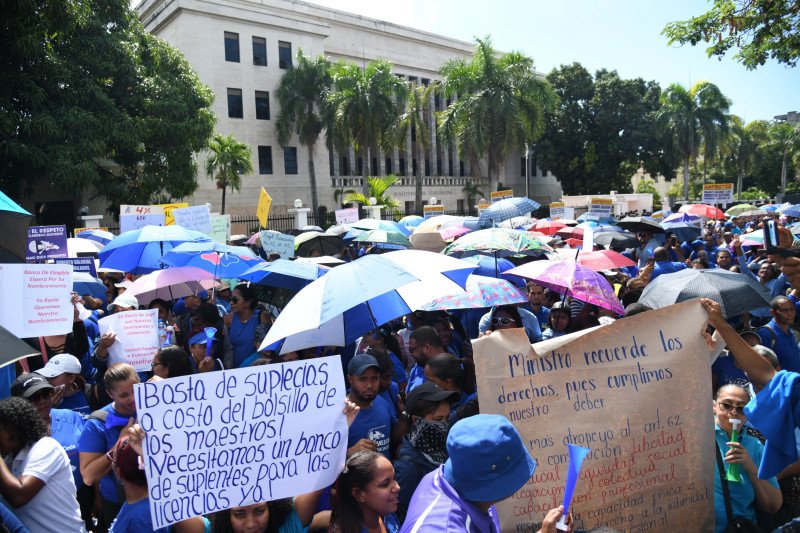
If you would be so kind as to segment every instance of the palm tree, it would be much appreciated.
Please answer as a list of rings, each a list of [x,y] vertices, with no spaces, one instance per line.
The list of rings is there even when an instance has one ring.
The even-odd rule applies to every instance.
[[[406,100],[404,112],[400,115],[393,131],[395,143],[399,146],[405,146],[408,133],[411,129],[415,132],[414,155],[417,162],[415,177],[415,212],[422,212],[423,207],[422,193],[424,150],[428,149],[430,142],[430,133],[425,115],[429,108],[429,100],[435,86],[432,84],[428,86],[412,84],[411,89]]]
[[[393,74],[391,64],[385,60],[370,61],[364,69],[353,63],[339,62],[331,68],[332,89],[326,98],[326,142],[329,149],[336,148],[341,151],[348,150],[352,145],[362,160],[362,190],[365,195],[368,187],[367,178],[370,166],[369,153],[376,155],[379,147],[388,149],[392,143],[391,128],[397,123],[397,119],[402,111],[408,88],[408,84]]]
[[[322,55],[313,58],[305,55],[300,48],[297,53],[297,61],[294,67],[285,71],[275,94],[280,108],[275,124],[278,143],[282,147],[288,144],[292,135],[296,133],[300,143],[308,149],[308,168],[313,212],[318,213],[318,196],[314,161],[315,147],[323,128],[322,108],[331,85],[330,62]]]
[[[781,186],[780,190],[782,197],[785,193],[787,180],[788,163],[790,159],[797,157],[798,151],[800,151],[800,126],[783,122],[772,124],[769,128],[767,141],[763,144],[767,148],[773,148],[778,150],[781,154],[782,159],[781,174]]]
[[[728,119],[726,114],[730,106],[730,102],[722,93],[716,85],[706,81],[700,81],[688,89],[676,83],[671,84],[661,96],[661,108],[657,117],[657,122],[664,132],[670,149],[675,151],[681,158],[683,163],[683,190],[684,202],[689,200],[689,172],[691,159],[696,159],[703,138],[714,142],[726,130]]]
[[[730,118],[730,132],[721,147],[723,151],[731,162],[737,177],[737,201],[742,202],[743,183],[744,176],[751,170],[758,155],[758,130],[763,121],[755,121],[745,125],[742,119],[733,114]]]
[[[485,158],[491,190],[495,190],[503,165],[512,149],[522,150],[526,143],[534,141],[543,134],[545,110],[555,109],[557,97],[549,83],[535,74],[532,59],[518,52],[507,53],[499,57],[492,47],[489,37],[477,40],[474,54],[470,62],[462,59],[449,61],[441,70],[444,80],[443,84],[446,96],[457,97],[440,116],[440,135],[443,140],[456,143],[461,158],[469,161],[474,168],[479,168],[481,160]]]
[[[467,211],[472,213],[474,206],[474,201],[475,197],[484,197],[485,193],[480,190],[478,185],[476,185],[471,179],[466,181],[466,185],[462,188],[462,192],[466,195],[467,203]]]
[[[369,205],[369,199],[373,196],[376,200],[376,205],[384,205],[387,209],[387,213],[394,213],[399,206],[399,202],[387,193],[388,189],[397,182],[399,178],[393,174],[388,176],[368,178],[367,183],[368,184],[366,192],[362,193],[352,191],[347,193],[344,197],[344,203],[356,202],[360,204]]]
[[[219,134],[215,134],[209,146],[212,154],[206,161],[205,168],[206,172],[212,179],[216,179],[216,187],[222,191],[221,214],[225,214],[226,191],[229,187],[232,192],[241,190],[241,174],[251,174],[253,170],[250,146],[238,141],[231,135],[223,136]]]

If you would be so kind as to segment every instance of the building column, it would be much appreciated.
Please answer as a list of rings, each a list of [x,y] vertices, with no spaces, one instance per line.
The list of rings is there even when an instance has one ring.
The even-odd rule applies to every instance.
[[[379,148],[377,157],[379,176],[387,176],[385,161],[385,155],[382,149]]]
[[[399,171],[399,148],[395,147],[392,152],[392,164],[393,172],[396,176],[400,177],[401,175]]]
[[[340,177],[340,155],[335,149],[331,149],[331,153],[333,158],[333,177]]]
[[[428,110],[429,112],[428,117],[429,139],[429,156],[431,164],[431,177],[439,175],[437,167],[437,141],[436,136],[435,99],[433,93],[429,94]]]

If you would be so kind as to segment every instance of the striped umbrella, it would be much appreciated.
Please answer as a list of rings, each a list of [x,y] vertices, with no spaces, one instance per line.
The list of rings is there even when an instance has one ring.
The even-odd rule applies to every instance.
[[[509,219],[520,216],[525,216],[532,212],[536,211],[540,207],[539,203],[526,197],[515,197],[498,201],[494,203],[482,212],[477,223],[479,228],[489,228]]]

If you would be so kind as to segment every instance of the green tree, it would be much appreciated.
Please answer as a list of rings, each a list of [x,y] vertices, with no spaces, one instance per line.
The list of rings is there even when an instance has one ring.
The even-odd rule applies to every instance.
[[[466,197],[467,201],[467,211],[471,213],[474,209],[475,202],[475,198],[485,197],[485,193],[480,190],[479,186],[475,184],[473,180],[469,179],[466,183],[462,190]]]
[[[225,213],[226,191],[229,187],[232,191],[239,191],[241,186],[241,174],[249,174],[253,172],[252,156],[250,147],[246,144],[238,141],[232,135],[224,136],[216,133],[209,147],[212,153],[206,161],[205,168],[207,174],[216,181],[217,188],[222,190],[221,213]]]
[[[768,148],[773,148],[777,150],[780,155],[781,164],[780,181],[780,191],[781,195],[785,194],[789,163],[796,155],[800,150],[800,126],[783,122],[785,123],[775,123],[770,126],[768,130],[768,137],[764,145]]]
[[[660,195],[656,189],[653,180],[649,179],[641,179],[637,185],[636,192],[645,194],[648,193],[652,194],[653,200],[654,209],[661,204],[661,199]]]
[[[708,43],[706,50],[708,56],[724,56],[731,48],[740,50],[733,56],[748,69],[754,69],[763,64],[770,58],[791,67],[795,66],[800,55],[800,4],[795,0],[714,0],[714,6],[707,12],[688,20],[669,23],[662,32],[669,40],[670,45],[675,43],[697,45],[703,42]]]
[[[297,134],[300,143],[307,148],[309,178],[313,212],[317,214],[319,206],[314,160],[315,148],[323,127],[322,109],[331,84],[330,63],[323,55],[313,58],[305,55],[300,48],[297,53],[297,60],[294,67],[285,71],[277,88],[276,95],[280,108],[275,124],[278,143],[284,148],[290,141],[292,134]]]
[[[556,105],[556,97],[551,85],[535,74],[532,59],[519,52],[511,52],[498,57],[492,46],[491,39],[487,37],[483,39],[477,39],[474,54],[470,61],[460,59],[449,61],[441,70],[445,95],[457,97],[440,115],[440,136],[445,141],[454,143],[458,148],[461,159],[469,160],[474,170],[480,167],[480,161],[485,158],[491,190],[495,190],[503,165],[513,149],[522,151],[527,143],[533,142],[541,136],[544,130],[544,113]]]
[[[398,118],[394,131],[394,143],[399,146],[405,146],[409,131],[414,131],[415,140],[413,141],[414,157],[417,162],[415,176],[415,212],[422,212],[423,208],[422,190],[423,174],[423,163],[425,159],[423,152],[430,146],[430,132],[426,118],[430,105],[430,97],[436,86],[432,84],[428,86],[412,84],[411,89],[405,102],[405,109]]]
[[[207,147],[216,121],[210,109],[214,93],[201,84],[181,53],[145,31],[126,0],[52,1],[26,0],[3,4],[3,30],[0,34],[0,151],[0,187],[13,193],[30,193],[38,182],[54,190],[73,195],[87,190],[109,201],[109,212],[116,213],[119,203],[149,203],[156,197],[182,198],[197,190],[195,155]]]
[[[355,202],[364,205],[369,205],[369,199],[373,196],[376,200],[376,205],[385,205],[387,213],[396,213],[400,203],[388,193],[389,188],[397,182],[399,178],[393,175],[378,177],[371,177],[367,179],[367,191],[364,193],[351,191],[346,194],[344,198],[345,203]]]
[[[368,188],[367,178],[370,167],[369,154],[376,156],[379,147],[388,149],[392,144],[391,130],[402,112],[409,84],[393,75],[391,64],[385,60],[370,61],[364,68],[352,63],[340,62],[331,67],[332,89],[326,99],[326,141],[329,148],[335,148],[341,151],[349,150],[351,145],[361,157],[362,191],[365,195]]]
[[[689,200],[689,183],[690,161],[697,157],[702,139],[714,137],[727,128],[727,113],[730,103],[715,84],[701,80],[688,89],[676,83],[671,84],[661,96],[661,108],[658,114],[658,124],[664,135],[667,146],[679,156],[683,165],[684,190],[683,194],[684,202]]]
[[[758,135],[759,123],[755,122],[745,125],[740,117],[733,115],[730,119],[730,132],[721,147],[723,158],[727,158],[737,178],[737,201],[742,201],[742,196],[745,176],[752,171],[759,155],[759,144]]]

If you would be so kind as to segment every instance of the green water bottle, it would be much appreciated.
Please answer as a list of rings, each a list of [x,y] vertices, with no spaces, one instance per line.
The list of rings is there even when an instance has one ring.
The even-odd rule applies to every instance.
[[[729,464],[726,475],[726,481],[740,483],[742,482],[739,464]],[[732,426],[731,442],[739,442],[739,428],[742,422],[740,419],[730,419]]]

